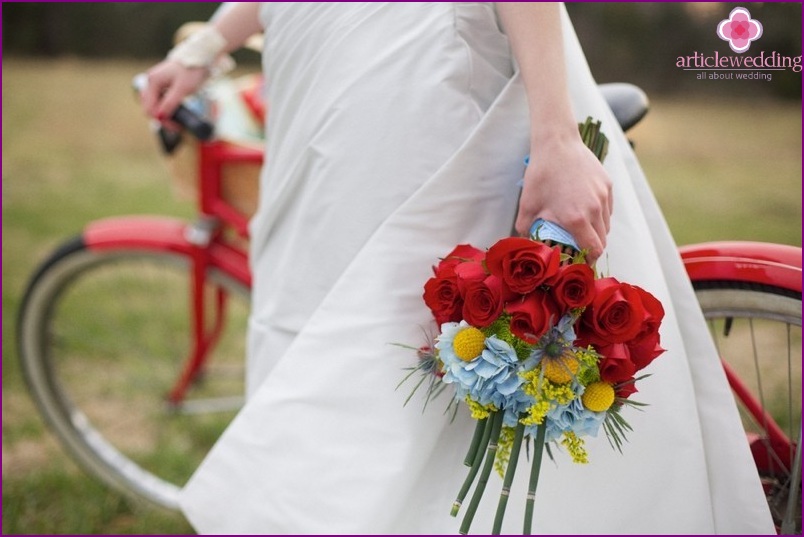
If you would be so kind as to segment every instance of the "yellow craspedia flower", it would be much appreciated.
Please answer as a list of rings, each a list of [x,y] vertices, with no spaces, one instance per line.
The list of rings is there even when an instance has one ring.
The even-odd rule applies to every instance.
[[[545,378],[556,384],[565,384],[571,381],[574,375],[576,375],[580,368],[580,363],[576,357],[571,353],[565,353],[559,357],[553,358],[549,357],[545,357],[542,362],[542,366]]]
[[[453,349],[457,357],[464,361],[470,361],[478,357],[482,352],[485,347],[485,336],[481,330],[471,326],[463,329],[454,336],[453,343]]]
[[[615,400],[615,390],[610,384],[603,382],[594,382],[587,386],[581,398],[584,406],[589,410],[593,412],[602,412],[608,410]]]

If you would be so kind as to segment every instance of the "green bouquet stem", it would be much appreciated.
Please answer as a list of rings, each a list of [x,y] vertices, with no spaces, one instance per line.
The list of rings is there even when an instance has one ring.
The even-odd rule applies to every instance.
[[[538,427],[536,437],[534,441],[534,450],[526,504],[524,523],[523,535],[531,535],[532,522],[535,498],[535,494],[538,482],[545,442],[546,424],[543,424]]]
[[[601,131],[601,121],[593,121],[591,117],[588,117],[585,122],[579,125],[580,134],[584,143],[595,155],[602,163],[604,161],[608,151],[608,139]]]
[[[472,461],[470,469],[464,482],[453,504],[450,515],[454,517],[456,516],[478,472],[483,459],[484,452],[489,443],[491,437],[495,413],[478,423],[476,427],[476,434],[479,427],[483,427],[483,433],[478,445],[474,450],[474,460]]]
[[[484,492],[495,461],[498,444],[503,422],[504,411],[496,411],[491,418],[491,430],[483,469],[459,530],[460,534],[466,535],[468,532],[480,501]]]
[[[510,491],[514,477],[523,440],[525,427],[522,423],[518,423],[515,430],[515,434],[508,464],[504,478],[503,485],[493,526],[492,535],[499,535],[505,512],[510,494]]]
[[[478,420],[467,454],[464,460],[464,465],[469,467],[473,466],[482,439],[489,420],[486,418],[481,420]]]

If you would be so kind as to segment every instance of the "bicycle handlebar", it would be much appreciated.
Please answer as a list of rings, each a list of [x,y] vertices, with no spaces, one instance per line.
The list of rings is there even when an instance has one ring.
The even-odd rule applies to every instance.
[[[211,138],[214,130],[213,124],[203,117],[182,104],[175,111],[171,117],[171,120],[180,125],[191,133],[200,140],[204,141]],[[132,84],[136,91],[141,92],[147,85],[148,82],[146,73],[140,73],[134,77]]]

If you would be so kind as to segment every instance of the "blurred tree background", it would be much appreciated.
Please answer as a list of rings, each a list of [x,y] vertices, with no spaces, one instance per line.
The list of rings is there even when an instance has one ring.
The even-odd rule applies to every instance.
[[[773,72],[773,84],[701,84],[689,73],[681,73],[676,64],[677,57],[692,55],[695,51],[711,56],[716,50],[721,54],[734,54],[716,34],[717,24],[739,5],[747,8],[753,18],[759,20],[763,26],[763,36],[752,45],[746,56],[756,56],[763,50],[768,55],[774,51],[783,56],[802,56],[801,28],[802,4],[797,3],[654,2],[640,3],[609,2],[591,3],[580,2],[566,4],[592,70],[599,82],[627,81],[638,84],[652,94],[670,94],[682,91],[713,91],[720,94],[753,95],[764,92],[791,99],[801,99],[801,74],[790,71]]]
[[[207,20],[219,4],[206,2],[175,3],[167,2],[83,2],[69,3],[49,2],[3,3],[3,46],[5,54],[44,56],[56,57],[68,55],[101,58],[156,58],[164,55],[170,47],[173,33],[182,23],[193,20]]]
[[[693,76],[682,76],[675,64],[678,57],[695,53],[731,53],[726,44],[715,35],[716,25],[738,4],[719,2],[646,2],[568,2],[567,7],[598,82],[628,81],[639,85],[652,94],[667,94],[682,91],[713,91],[735,94],[760,92],[793,99],[801,98],[801,73],[775,72],[773,84],[697,84]],[[4,54],[31,56],[76,56],[96,58],[160,58],[170,48],[173,32],[185,21],[208,19],[219,4],[206,2],[171,3],[167,2],[109,2],[93,3],[26,2],[22,3],[2,3]],[[792,56],[801,56],[801,3],[742,3],[764,27],[763,35],[747,54],[763,51]],[[244,56],[241,61],[255,61],[252,56]]]

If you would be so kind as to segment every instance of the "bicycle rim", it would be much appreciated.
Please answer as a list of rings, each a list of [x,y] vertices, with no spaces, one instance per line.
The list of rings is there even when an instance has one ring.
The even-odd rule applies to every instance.
[[[721,357],[726,364],[727,374],[734,372],[730,381],[751,449],[777,529],[783,533],[801,533],[800,441],[801,429],[801,294],[793,291],[746,282],[726,281],[722,282],[694,282],[696,293]]]
[[[19,321],[20,357],[30,392],[48,422],[69,452],[84,468],[118,490],[171,509],[178,509],[178,492],[242,404],[244,365],[244,337],[248,306],[248,290],[222,273],[210,274],[210,293],[222,288],[229,296],[225,328],[209,358],[203,375],[192,384],[182,405],[168,405],[166,396],[176,382],[188,357],[191,341],[189,260],[185,256],[166,252],[120,251],[90,252],[79,239],[65,245],[45,263],[27,290]]]

